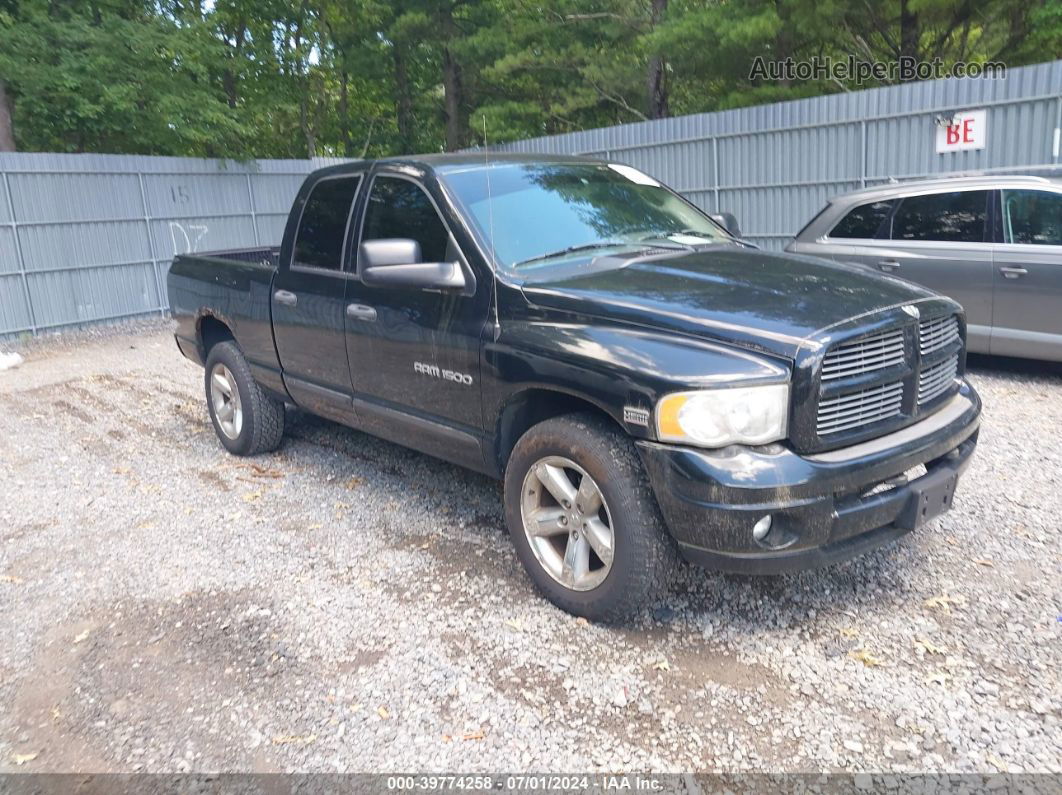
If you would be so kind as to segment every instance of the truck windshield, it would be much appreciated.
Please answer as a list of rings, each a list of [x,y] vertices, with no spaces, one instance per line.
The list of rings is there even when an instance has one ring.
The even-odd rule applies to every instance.
[[[502,267],[522,272],[578,258],[584,259],[615,251],[702,245],[730,240],[729,236],[706,216],[647,175],[627,166],[600,163],[498,163],[489,165],[439,167],[438,173],[471,217],[484,241],[493,241],[495,255]]]

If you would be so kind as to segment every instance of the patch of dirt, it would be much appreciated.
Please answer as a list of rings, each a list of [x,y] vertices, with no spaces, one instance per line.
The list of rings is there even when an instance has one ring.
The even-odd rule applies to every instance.
[[[175,415],[185,422],[187,425],[195,431],[205,431],[210,423],[209,418],[206,412],[206,408],[203,404],[187,400],[172,404],[172,409]]]
[[[94,424],[96,420],[91,414],[63,399],[52,400],[51,405],[62,413],[73,417],[86,424]]]
[[[10,705],[11,715],[27,739],[15,747],[15,754],[37,754],[38,765],[36,772],[44,770],[91,772],[101,772],[112,769],[106,760],[104,750],[80,733],[72,713],[79,700],[75,672],[88,647],[75,640],[84,632],[91,632],[96,624],[91,620],[56,625],[41,638],[40,650],[34,659],[29,675],[20,682]]]
[[[198,476],[208,487],[218,489],[224,492],[229,492],[231,488],[228,482],[216,472],[212,470],[201,470],[197,472]]]
[[[504,671],[504,675],[499,675],[493,682],[495,689],[512,698],[524,701],[534,707],[550,709],[553,704],[562,704],[568,702],[568,694],[563,685],[564,676],[552,672],[543,666],[521,665]]]
[[[668,659],[671,669],[662,679],[669,689],[702,687],[710,681],[737,690],[755,690],[762,686],[767,690],[766,699],[778,706],[784,706],[789,701],[789,692],[783,685],[779,676],[763,665],[743,662],[730,655],[712,650],[706,646],[696,649],[673,649]]]
[[[337,668],[338,672],[344,675],[361,671],[375,666],[385,658],[387,653],[385,649],[363,649],[357,649],[351,657],[338,663]]]
[[[85,436],[78,438],[77,443],[85,452],[98,459],[113,458],[115,453],[114,449],[108,442],[101,438],[90,436]]]
[[[0,533],[0,539],[7,541],[12,541],[17,540],[26,535],[32,535],[43,531],[51,527],[52,522],[36,521],[19,524]]]
[[[188,738],[188,747],[209,748],[220,731],[238,737],[255,729],[243,707],[248,699],[283,699],[289,681],[306,673],[275,614],[268,607],[257,605],[245,594],[194,593],[170,602],[119,603],[80,622],[57,630],[37,661],[35,676],[20,684],[16,706],[22,723],[47,729],[36,741],[61,755],[47,766],[81,770],[128,769],[131,764],[167,758],[174,750],[158,743],[160,726],[170,738]],[[258,752],[244,760],[248,769],[274,769]],[[217,703],[229,704],[232,710],[217,712]]]
[[[81,404],[90,405],[99,412],[103,414],[109,414],[113,412],[114,407],[112,403],[108,403],[105,399],[87,388],[81,383],[72,382],[62,385],[61,389],[77,397]]]

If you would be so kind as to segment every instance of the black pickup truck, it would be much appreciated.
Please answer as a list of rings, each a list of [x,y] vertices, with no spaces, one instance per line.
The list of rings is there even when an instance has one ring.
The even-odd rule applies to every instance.
[[[844,560],[918,528],[951,506],[957,480],[975,449],[982,404],[965,379],[965,321],[958,304],[905,281],[811,258],[765,252],[735,237],[672,190],[629,166],[563,157],[441,155],[345,164],[311,173],[296,197],[280,248],[178,256],[167,278],[179,350],[205,368],[206,405],[222,445],[239,456],[273,450],[282,442],[286,403],[503,480],[508,530],[529,576],[551,601],[574,614],[616,620],[641,607],[681,557],[714,569],[766,575]]]

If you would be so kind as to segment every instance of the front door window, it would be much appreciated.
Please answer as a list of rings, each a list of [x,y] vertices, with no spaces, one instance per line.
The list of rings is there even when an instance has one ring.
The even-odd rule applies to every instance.
[[[422,262],[441,262],[452,261],[457,258],[450,255],[449,234],[430,199],[418,185],[405,179],[395,177],[381,176],[374,181],[368,202],[362,240],[371,240],[400,238],[416,240],[420,246]]]

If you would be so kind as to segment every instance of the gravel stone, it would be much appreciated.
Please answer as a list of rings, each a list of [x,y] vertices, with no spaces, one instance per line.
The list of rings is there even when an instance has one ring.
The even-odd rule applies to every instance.
[[[0,705],[0,771],[383,771],[798,771],[999,773],[999,767],[1062,774],[1062,587],[1057,519],[1062,509],[1062,369],[1055,365],[972,358],[970,377],[986,403],[978,453],[961,483],[955,509],[921,531],[845,565],[775,578],[724,576],[689,567],[670,596],[621,628],[579,622],[541,600],[518,565],[505,528],[497,482],[289,408],[287,436],[278,452],[252,459],[232,458],[216,441],[202,397],[202,370],[179,357],[165,320],[31,341],[18,349],[26,360],[0,377]]]

